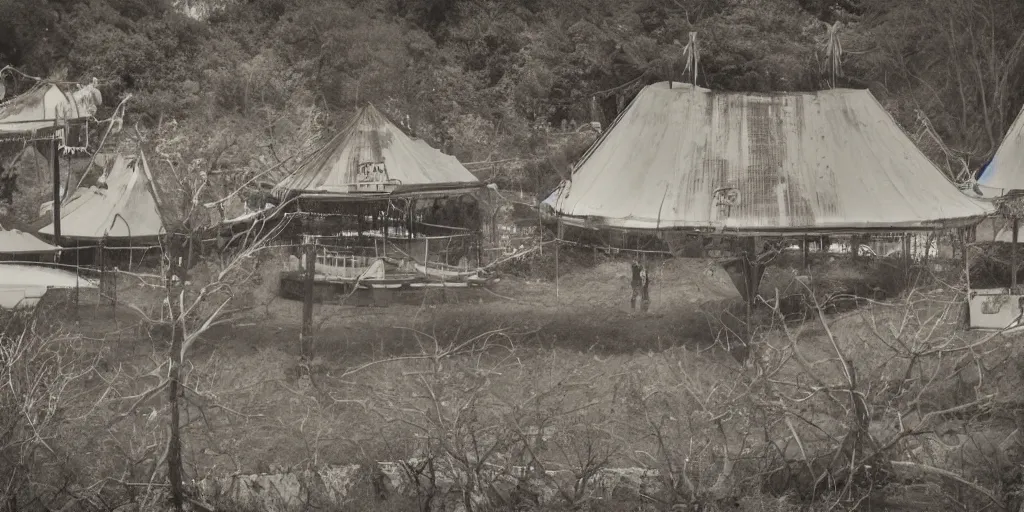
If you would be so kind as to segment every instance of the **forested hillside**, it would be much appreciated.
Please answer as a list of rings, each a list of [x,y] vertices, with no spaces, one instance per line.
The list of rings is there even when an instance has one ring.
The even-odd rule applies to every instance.
[[[78,82],[98,77],[108,110],[130,92],[129,122],[152,126],[168,118],[237,139],[237,148],[284,146],[291,136],[312,137],[345,121],[358,103],[369,100],[411,130],[467,162],[531,158],[531,164],[520,168],[519,186],[544,189],[556,182],[560,159],[552,156],[552,138],[596,118],[606,124],[643,85],[660,80],[686,80],[684,53],[690,32],[696,32],[699,49],[698,84],[712,89],[754,91],[812,90],[830,87],[830,67],[825,65],[829,23],[841,42],[839,87],[868,88],[940,166],[955,176],[983,165],[1024,102],[1024,2],[1013,0],[295,0],[0,0],[0,66],[10,64],[33,76],[62,76]],[[30,84],[14,78],[6,85],[17,92]]]

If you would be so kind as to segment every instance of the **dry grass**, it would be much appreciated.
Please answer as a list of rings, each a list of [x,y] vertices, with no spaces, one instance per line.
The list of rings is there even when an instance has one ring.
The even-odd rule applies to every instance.
[[[723,460],[719,445],[742,459],[766,452],[757,412],[765,406],[752,400],[750,365],[742,366],[717,343],[738,295],[724,271],[699,260],[674,259],[654,266],[651,314],[641,316],[629,313],[627,265],[617,261],[559,275],[557,298],[554,282],[507,279],[497,291],[509,300],[430,307],[396,306],[384,309],[317,306],[317,358],[308,371],[300,371],[298,335],[301,303],[277,299],[236,326],[212,329],[191,353],[187,383],[199,392],[185,415],[185,456],[191,478],[274,471],[398,459],[424,453],[423,435],[436,435],[439,425],[426,423],[414,412],[432,405],[424,390],[440,392],[450,406],[470,389],[479,397],[477,425],[535,424],[544,418],[567,429],[573,418],[598,425],[616,447],[607,459],[607,465],[665,467],[658,450],[695,461],[687,473],[698,488],[713,488]],[[144,449],[161,438],[161,415],[148,416],[162,404],[162,395],[130,417],[111,423],[124,404],[110,399],[134,394],[146,384],[142,376],[166,350],[166,341],[140,335],[127,311],[119,310],[119,329],[111,333],[109,309],[82,315],[80,327],[93,342],[88,350],[100,357],[99,371],[86,382],[97,392],[68,415],[76,416],[93,407],[107,381],[114,385],[88,419],[66,426],[64,442],[84,473],[96,479],[113,476],[124,481],[144,480],[156,454]],[[879,335],[900,322],[917,327],[951,300],[937,296],[923,297],[913,322],[902,319],[908,308],[879,304],[831,321],[832,332],[868,383],[890,382],[899,368],[882,350],[891,339]],[[834,352],[822,326],[808,323],[791,331],[803,355],[832,379],[840,375],[828,369]],[[490,349],[434,360],[412,357],[496,330],[503,334]],[[1020,370],[994,352],[986,354],[1001,380],[989,383],[1005,394],[1018,387]],[[753,462],[738,464],[732,478],[735,489],[757,489],[764,468]],[[739,510],[790,510],[787,499],[743,497]],[[966,397],[966,389],[931,388],[927,398],[941,408]],[[573,464],[565,448],[550,444],[534,455],[567,468]],[[254,293],[253,303],[265,302],[275,289],[274,269],[268,267]],[[842,432],[842,418],[825,418],[834,410],[821,406],[818,420],[833,436]],[[793,273],[778,269],[769,278],[771,289],[791,286]],[[643,417],[659,410],[668,447]],[[125,284],[120,295],[141,302],[152,292]],[[727,410],[737,415],[725,423],[722,443],[714,416]],[[782,365],[779,379],[797,379],[799,371],[790,362]],[[766,329],[766,344],[784,344],[782,331]],[[838,265],[820,274],[837,281],[844,270]],[[949,321],[944,324],[949,336],[961,336]]]

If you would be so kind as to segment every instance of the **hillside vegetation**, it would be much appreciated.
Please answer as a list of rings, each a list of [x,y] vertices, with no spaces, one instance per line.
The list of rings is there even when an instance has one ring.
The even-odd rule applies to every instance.
[[[360,102],[371,101],[418,135],[458,156],[463,162],[527,160],[498,173],[498,181],[539,192],[551,189],[564,163],[549,138],[595,119],[607,124],[643,85],[660,80],[687,80],[683,49],[695,31],[700,49],[697,84],[719,90],[765,91],[822,89],[831,86],[832,67],[825,65],[828,24],[836,24],[842,52],[837,87],[869,88],[943,169],[954,176],[985,163],[1024,101],[1021,52],[1024,48],[1024,4],[1016,0],[566,0],[551,2],[531,0],[0,0],[0,66],[10,64],[33,76],[59,75],[78,82],[98,77],[108,110],[128,93],[133,94],[128,120],[149,127],[171,118],[198,131],[231,138],[242,151],[222,163],[236,166],[285,158],[287,138],[315,119],[307,137],[344,122]],[[16,91],[30,84],[16,76],[7,89]]]

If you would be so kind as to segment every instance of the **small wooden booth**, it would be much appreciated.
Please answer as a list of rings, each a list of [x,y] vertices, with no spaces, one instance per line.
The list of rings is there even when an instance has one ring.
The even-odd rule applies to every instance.
[[[351,122],[274,188],[274,197],[299,219],[290,233],[295,245],[315,247],[315,281],[343,293],[352,288],[381,289],[421,287],[436,281],[447,287],[467,286],[481,279],[481,214],[475,195],[484,185],[453,156],[444,154],[423,141],[407,135],[371,104],[361,107]],[[282,291],[293,296],[308,264],[305,251],[295,250],[296,266],[282,274]]]

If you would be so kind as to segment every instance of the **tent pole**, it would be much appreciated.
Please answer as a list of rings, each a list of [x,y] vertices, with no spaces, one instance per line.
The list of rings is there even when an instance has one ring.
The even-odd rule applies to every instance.
[[[55,133],[52,140],[51,152],[53,179],[53,186],[52,190],[53,202],[52,212],[53,218],[53,227],[54,245],[61,246],[61,222],[60,207],[61,203],[60,190],[60,169],[58,139]]]

